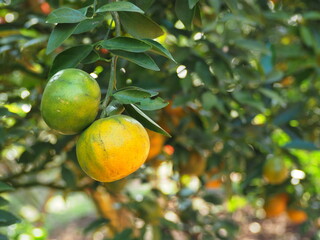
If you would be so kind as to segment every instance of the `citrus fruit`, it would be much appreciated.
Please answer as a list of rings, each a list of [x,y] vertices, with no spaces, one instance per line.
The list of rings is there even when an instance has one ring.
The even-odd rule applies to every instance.
[[[169,115],[170,115],[172,124],[176,127],[179,125],[181,120],[186,114],[185,110],[181,107],[180,106],[176,107],[173,107],[173,105],[172,101],[169,101],[169,105],[167,105],[164,109],[165,112]]]
[[[275,157],[271,158],[269,158],[264,165],[263,170],[263,175],[266,180],[271,184],[279,184],[286,180],[288,176],[288,170],[283,160],[279,158]]]
[[[290,220],[295,224],[300,224],[306,221],[308,217],[305,211],[297,209],[288,209],[287,212],[287,214]]]
[[[218,175],[221,170],[220,167],[213,167],[208,171],[206,172],[207,180],[205,184],[205,188],[208,190],[216,189],[221,187],[222,183],[222,181],[221,176],[216,176],[214,175]],[[221,163],[220,165],[222,165]]]
[[[44,90],[41,103],[41,110],[42,116],[47,125],[52,128],[63,134],[69,135],[78,133],[94,121],[97,115],[99,108],[101,94],[99,84],[87,73],[78,69],[66,69],[58,72],[51,77]]]
[[[160,134],[150,130],[147,130],[148,136],[149,134],[150,145],[150,149],[149,154],[147,158],[147,162],[148,161],[152,159],[161,153],[162,149],[166,139],[164,135]]]
[[[282,193],[274,195],[268,199],[267,200],[264,206],[264,209],[266,213],[266,216],[270,218],[273,217],[279,216],[281,214],[286,211],[288,199],[288,195],[284,193]]]
[[[221,179],[214,179],[207,181],[205,185],[205,188],[209,190],[212,189],[216,189],[221,187],[222,183]]]
[[[110,182],[118,180],[127,176],[137,170],[145,161],[148,155],[150,146],[148,134],[142,125],[136,120],[128,116],[120,115],[115,115],[110,117],[97,120],[81,134],[76,147],[76,152],[79,163],[84,172],[92,178],[101,182]]]
[[[199,153],[194,151],[190,155],[190,157],[187,162],[181,163],[180,166],[180,173],[183,174],[199,176],[203,174],[205,170],[206,166],[206,159],[202,157]]]

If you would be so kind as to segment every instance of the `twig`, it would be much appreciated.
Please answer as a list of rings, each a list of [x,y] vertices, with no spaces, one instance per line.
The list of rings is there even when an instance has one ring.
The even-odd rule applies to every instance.
[[[102,104],[102,111],[100,117],[101,118],[105,117],[106,115],[106,108],[109,103],[110,102],[113,90],[116,86],[116,72],[117,56],[113,56],[111,62],[111,69],[108,87],[107,91],[106,96]],[[116,37],[119,37],[121,34],[120,23],[119,16],[117,12],[112,12],[113,21],[115,22],[115,27]]]

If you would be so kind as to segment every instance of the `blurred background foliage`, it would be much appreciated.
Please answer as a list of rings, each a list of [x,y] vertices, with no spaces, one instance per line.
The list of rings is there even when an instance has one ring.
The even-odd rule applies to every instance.
[[[168,138],[150,131],[151,151],[146,164],[138,171],[125,179],[112,183],[98,183],[87,177],[79,168],[75,154],[76,136],[62,136],[47,127],[41,117],[39,109],[41,97],[54,56],[73,45],[93,43],[105,38],[111,18],[108,14],[85,32],[73,35],[51,54],[46,55],[46,45],[54,24],[45,23],[46,16],[55,8],[66,6],[77,9],[90,5],[94,1],[52,0],[0,0],[0,143],[1,150],[0,173],[0,239],[121,239],[320,239],[320,152],[320,97],[320,0],[258,0],[182,0],[170,1],[139,0],[131,1],[145,11],[147,15],[161,26],[165,33],[156,40],[170,50],[177,63],[160,56],[152,55],[161,70],[157,72],[145,69],[121,59],[118,64],[117,85],[121,87],[133,85],[160,92],[161,97],[169,101],[170,105],[163,110],[147,113],[173,136]],[[78,67],[95,76],[105,94],[111,65],[103,60],[88,64],[79,63]],[[98,52],[103,59],[112,58],[108,50],[102,49]],[[282,173],[284,180],[270,184]],[[269,167],[265,164],[268,159],[275,159]],[[285,168],[273,175],[266,176],[279,168]],[[97,0],[100,6],[107,1]],[[110,37],[115,35],[112,27]]]

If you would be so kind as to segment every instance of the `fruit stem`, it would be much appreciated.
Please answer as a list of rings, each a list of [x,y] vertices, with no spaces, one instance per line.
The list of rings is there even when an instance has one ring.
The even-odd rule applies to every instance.
[[[106,96],[103,102],[102,107],[102,111],[100,117],[101,118],[105,117],[107,115],[106,108],[110,102],[113,90],[114,89],[116,88],[116,72],[117,56],[113,56],[111,60],[111,68],[109,82],[107,91]],[[115,23],[115,33],[116,37],[119,37],[121,34],[120,23],[119,16],[117,12],[112,12],[111,14],[113,19]],[[112,2],[112,1],[113,0],[109,1]]]

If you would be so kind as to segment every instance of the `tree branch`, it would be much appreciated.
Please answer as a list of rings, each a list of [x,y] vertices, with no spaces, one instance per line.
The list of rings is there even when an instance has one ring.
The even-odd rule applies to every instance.
[[[100,117],[101,118],[105,117],[107,113],[106,112],[106,108],[109,103],[110,102],[113,90],[116,86],[116,72],[117,56],[113,56],[111,62],[111,69],[109,81],[106,96],[103,102],[102,107],[102,111]],[[117,12],[112,12],[113,21],[115,22],[115,27],[116,37],[119,37],[121,34],[120,23],[119,16]]]

